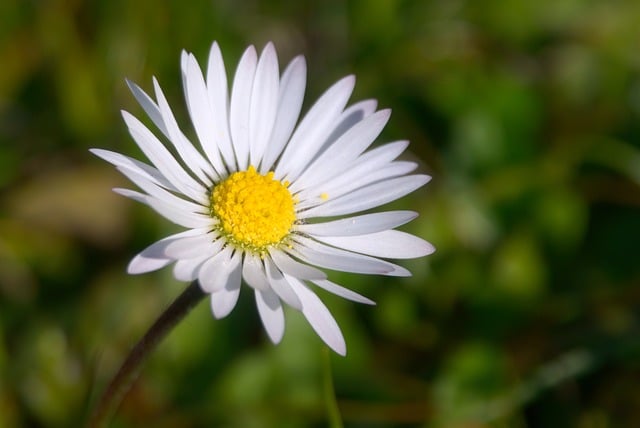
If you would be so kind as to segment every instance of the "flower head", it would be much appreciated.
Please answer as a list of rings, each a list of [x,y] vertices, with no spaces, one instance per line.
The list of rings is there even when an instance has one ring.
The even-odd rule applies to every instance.
[[[238,64],[229,96],[224,63],[217,43],[212,43],[205,77],[194,56],[183,51],[181,64],[185,99],[199,145],[194,145],[180,129],[157,81],[153,80],[155,100],[133,83],[128,82],[133,94],[167,142],[166,146],[132,114],[122,111],[130,133],[151,164],[110,151],[95,149],[91,152],[111,163],[143,191],[115,189],[118,193],[148,205],[169,220],[187,229],[152,244],[131,261],[127,272],[137,274],[156,270],[173,263],[174,276],[181,281],[197,280],[204,291],[210,294],[211,309],[216,318],[226,317],[236,305],[243,280],[254,292],[259,315],[271,340],[278,344],[284,333],[283,302],[302,312],[319,336],[337,353],[344,355],[347,349],[338,324],[312,289],[317,286],[351,301],[372,304],[371,300],[328,280],[322,268],[339,271],[396,276],[411,275],[405,268],[378,258],[416,258],[432,253],[433,247],[422,239],[394,229],[418,216],[412,211],[391,211],[354,215],[402,197],[430,181],[427,175],[411,174],[417,164],[396,159],[409,144],[402,140],[367,150],[389,120],[390,110],[376,111],[376,100],[366,100],[346,107],[355,83],[353,75],[343,78],[325,92],[298,123],[306,84],[306,66],[303,56],[295,57],[280,76],[276,51],[270,42],[259,57],[253,45],[246,50]]]

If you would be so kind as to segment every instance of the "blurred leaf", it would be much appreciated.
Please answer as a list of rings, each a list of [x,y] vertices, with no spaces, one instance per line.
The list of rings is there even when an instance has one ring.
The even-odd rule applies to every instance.
[[[556,188],[548,189],[540,195],[540,200],[536,207],[536,222],[541,233],[547,241],[557,248],[566,251],[572,250],[579,244],[584,234],[588,219],[587,208],[585,202],[577,193],[558,186]]]
[[[482,403],[487,403],[493,398],[504,392],[506,385],[506,371],[505,362],[500,351],[488,344],[478,343],[468,343],[453,353],[443,367],[435,384],[433,393],[437,408],[437,426],[452,426],[456,423],[479,423],[491,416],[488,408],[483,409]]]
[[[529,233],[515,233],[509,239],[502,243],[495,256],[492,272],[495,283],[498,288],[506,292],[512,297],[522,299],[529,299],[541,295],[544,291],[548,273],[536,241]]]
[[[88,167],[49,171],[12,190],[6,201],[7,208],[13,217],[44,233],[56,233],[64,236],[80,238],[97,245],[108,247],[120,244],[127,234],[127,211],[129,203],[126,199],[109,191],[110,188],[123,185],[125,180],[109,167]]]
[[[65,426],[69,420],[78,417],[83,395],[87,381],[77,357],[71,351],[65,333],[55,327],[45,328],[35,329],[22,338],[18,355],[19,363],[16,367],[18,372],[13,374],[18,375],[23,379],[19,386],[20,398],[41,422],[46,422],[51,426]]]

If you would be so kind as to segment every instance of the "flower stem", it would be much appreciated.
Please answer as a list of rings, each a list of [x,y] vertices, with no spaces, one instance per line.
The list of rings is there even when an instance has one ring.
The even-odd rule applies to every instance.
[[[147,332],[133,348],[112,380],[94,409],[86,427],[93,428],[104,427],[121,402],[140,372],[141,365],[162,340],[186,315],[194,306],[204,298],[206,294],[202,291],[198,283],[194,281],[182,292],[160,316]]]
[[[323,349],[323,381],[325,400],[327,408],[329,426],[332,428],[343,428],[343,424],[339,408],[337,403],[333,381],[331,363],[331,353],[328,347],[324,346]]]

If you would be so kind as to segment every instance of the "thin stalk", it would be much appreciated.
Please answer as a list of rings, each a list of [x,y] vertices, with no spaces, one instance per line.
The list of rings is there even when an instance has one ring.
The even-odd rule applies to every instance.
[[[331,428],[343,428],[343,424],[342,419],[336,398],[331,365],[331,353],[328,347],[324,346],[323,349],[323,382],[325,401],[327,408],[328,421]]]
[[[147,358],[157,347],[162,340],[190,311],[194,306],[204,298],[206,294],[202,291],[198,283],[194,281],[182,292],[160,316],[147,332],[133,348],[114,377],[111,381],[95,407],[87,423],[87,428],[100,428],[106,426],[112,415],[117,409],[139,373],[142,365]]]

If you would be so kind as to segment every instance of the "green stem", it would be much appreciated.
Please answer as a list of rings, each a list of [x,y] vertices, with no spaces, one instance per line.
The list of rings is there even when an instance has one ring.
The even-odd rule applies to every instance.
[[[323,349],[323,382],[325,401],[326,402],[329,425],[332,428],[343,428],[343,424],[336,398],[332,374],[331,361],[331,353],[328,347],[324,346]]]
[[[87,427],[94,428],[104,427],[106,425],[139,374],[141,366],[146,359],[162,340],[190,311],[194,306],[204,298],[206,294],[202,291],[198,283],[194,280],[160,316],[147,332],[133,348],[112,380],[94,409],[87,423]]]

